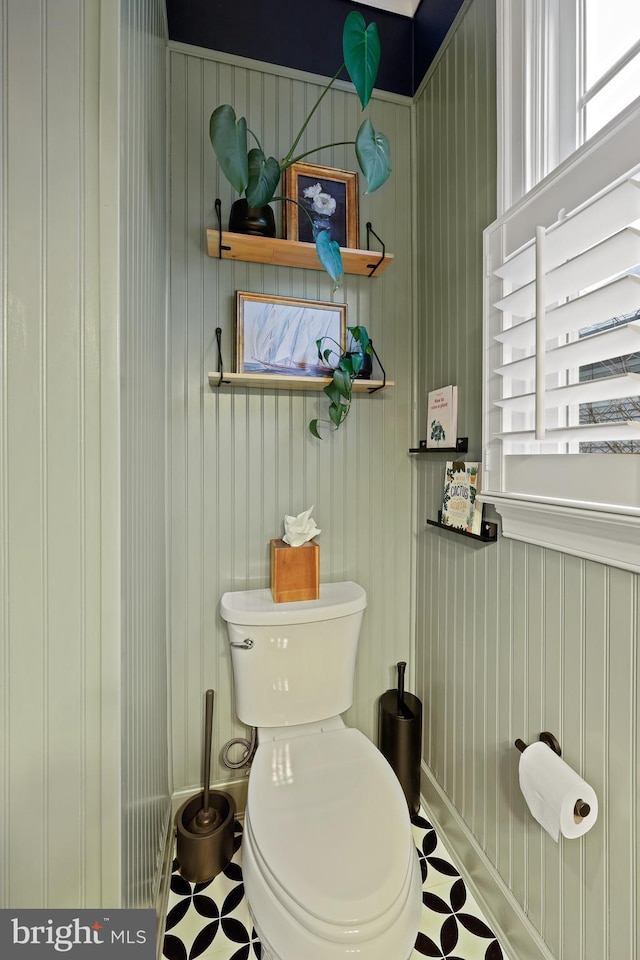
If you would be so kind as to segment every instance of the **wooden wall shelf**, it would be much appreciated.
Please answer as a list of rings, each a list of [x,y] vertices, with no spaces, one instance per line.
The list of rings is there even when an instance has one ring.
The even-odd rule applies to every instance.
[[[210,257],[220,259],[220,242],[222,246],[222,258],[241,261],[318,270],[324,270],[318,259],[315,244],[283,239],[259,237],[219,231],[214,229],[207,229],[207,252]],[[392,254],[385,254],[383,259],[379,251],[341,248],[341,254],[345,274],[368,276],[372,274],[375,277],[382,273],[394,258]]]
[[[438,521],[427,519],[426,524],[437,527],[450,533],[466,537],[478,541],[486,543],[493,543],[497,541],[498,537],[498,528],[497,523],[483,520],[481,528],[482,534],[478,535],[441,523],[442,512],[438,510]]]
[[[299,376],[282,376],[270,374],[230,373],[224,372],[222,386],[231,386],[300,391],[321,391],[327,384],[331,382],[331,378],[323,378]],[[394,381],[371,380],[357,379],[353,384],[353,393],[372,393],[395,385]],[[220,387],[220,373],[212,372],[208,374],[209,385],[216,388]]]

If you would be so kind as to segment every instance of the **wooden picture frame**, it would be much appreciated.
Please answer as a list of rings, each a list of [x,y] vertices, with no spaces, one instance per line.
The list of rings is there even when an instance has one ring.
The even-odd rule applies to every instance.
[[[357,249],[359,245],[358,206],[358,176],[356,172],[321,166],[304,162],[296,162],[286,169],[284,177],[284,195],[298,202],[283,201],[285,239],[315,243],[313,221],[318,229],[328,229],[332,240],[337,240],[339,247]]]
[[[318,358],[316,341],[323,337],[331,337],[339,346],[341,352],[345,349],[347,332],[347,304],[304,300],[288,297],[236,291],[236,373],[270,374],[281,377],[330,377],[334,371]]]

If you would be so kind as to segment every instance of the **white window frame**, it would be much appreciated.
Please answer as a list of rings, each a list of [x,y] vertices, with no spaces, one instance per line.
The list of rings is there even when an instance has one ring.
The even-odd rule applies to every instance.
[[[530,0],[515,3],[511,0],[497,0],[497,19],[498,213],[502,214],[575,151],[578,140],[578,119],[576,111],[579,66],[576,55],[577,7],[571,0]]]
[[[584,42],[584,0],[497,0],[497,96],[498,118],[498,214],[508,209],[576,150],[585,140],[587,105],[640,53],[640,41],[636,42],[587,91],[584,58],[577,50]]]
[[[627,49],[624,54],[607,69],[591,86],[587,88],[585,57],[577,65],[576,105],[571,104],[571,109],[577,109],[577,137],[576,144],[580,144],[586,141],[587,111],[592,102],[640,53],[640,40]],[[587,0],[578,0],[580,7],[580,14],[584,30]],[[581,33],[580,44],[585,43],[584,38]]]
[[[552,224],[562,207],[572,211],[613,181],[627,171],[640,161],[640,97],[584,146],[575,149],[583,136],[581,112],[576,109],[581,92],[581,64],[575,40],[579,28],[577,3],[566,0],[497,0],[498,220],[492,227],[504,223],[507,210],[512,221],[525,220],[529,204],[542,201],[538,223]],[[483,490],[480,499],[494,504],[501,515],[503,535],[640,573],[640,511],[613,505],[558,500],[542,496],[512,495],[503,485],[503,454],[500,441],[492,439],[491,429],[495,427],[495,386],[496,347],[488,327],[492,289],[489,280],[491,268],[485,231],[485,293],[483,421]],[[640,456],[632,464],[640,477]],[[609,158],[606,172],[601,160],[604,153]],[[618,457],[611,455],[612,469]]]
[[[495,368],[500,362],[490,323],[493,302],[497,299],[490,253],[490,236],[509,222],[510,248],[517,249],[520,230],[523,242],[531,235],[532,209],[535,204],[535,221],[544,225],[554,223],[560,209],[573,210],[601,191],[640,162],[640,101],[635,101],[599,133],[576,151],[485,231],[484,239],[485,267],[484,322],[483,463],[483,489],[479,499],[493,504],[501,515],[503,535],[640,573],[640,509],[611,504],[517,494],[505,489],[502,444],[493,436],[497,431],[495,402],[497,392]],[[640,485],[640,454],[624,456],[631,469],[630,482]],[[611,463],[612,477],[621,464],[616,455],[605,457]],[[574,459],[558,454],[559,460]]]

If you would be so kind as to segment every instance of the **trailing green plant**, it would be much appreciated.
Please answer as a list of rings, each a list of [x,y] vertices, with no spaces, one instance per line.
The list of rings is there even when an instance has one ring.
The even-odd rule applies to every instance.
[[[330,401],[328,410],[329,419],[316,418],[310,421],[309,430],[316,439],[322,439],[318,427],[318,423],[326,423],[337,429],[345,420],[351,407],[353,382],[362,369],[365,355],[374,356],[367,330],[364,326],[347,327],[347,333],[359,346],[360,350],[342,350],[341,346],[332,337],[323,337],[316,341],[318,359],[330,366],[334,366],[331,382],[324,387],[323,391]],[[336,346],[323,347],[324,341],[329,341]],[[337,358],[335,365],[332,357]]]
[[[246,117],[237,118],[232,106],[224,104],[216,108],[210,117],[210,140],[223,173],[239,195],[245,194],[249,207],[261,207],[274,200],[295,200],[274,195],[284,170],[313,153],[331,147],[353,144],[359,166],[367,181],[367,193],[372,193],[386,181],[391,172],[390,146],[386,135],[376,132],[369,118],[363,121],[354,140],[324,145],[295,153],[314,113],[345,67],[355,87],[364,111],[369,102],[376,79],[381,53],[378,31],[375,22],[366,25],[361,13],[353,10],[346,18],[343,29],[343,63],[320,95],[285,156],[280,160],[266,156],[256,134],[247,127]],[[327,230],[313,228],[319,260],[336,285],[340,285],[344,273],[339,245],[331,240]],[[247,138],[250,133],[257,145],[249,150]]]

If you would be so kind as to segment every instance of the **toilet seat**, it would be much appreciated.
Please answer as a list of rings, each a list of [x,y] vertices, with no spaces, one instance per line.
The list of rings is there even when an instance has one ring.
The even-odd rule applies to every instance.
[[[342,729],[261,742],[254,758],[250,778],[245,826],[259,870],[275,898],[306,927],[325,939],[351,943],[370,938],[392,925],[405,908],[415,879],[416,857],[405,798],[391,767],[372,743],[357,729]]]

